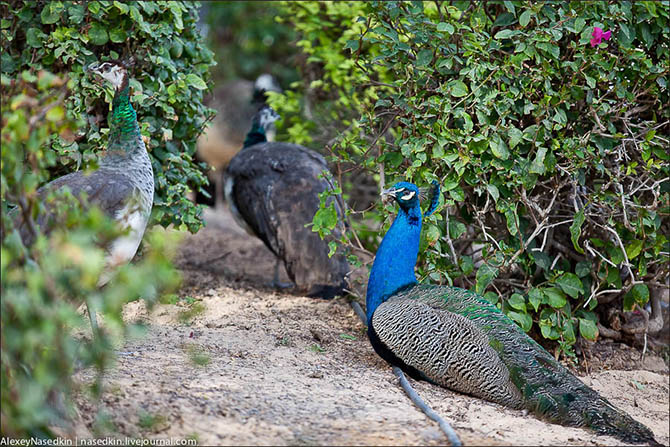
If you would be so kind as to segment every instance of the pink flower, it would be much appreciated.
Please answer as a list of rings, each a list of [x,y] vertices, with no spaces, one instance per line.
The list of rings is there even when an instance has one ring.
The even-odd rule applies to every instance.
[[[594,29],[592,33],[592,37],[593,37],[590,41],[591,47],[595,47],[600,44],[603,39],[605,40],[609,40],[611,36],[611,31],[603,32],[603,30],[602,29],[598,27],[594,27]]]

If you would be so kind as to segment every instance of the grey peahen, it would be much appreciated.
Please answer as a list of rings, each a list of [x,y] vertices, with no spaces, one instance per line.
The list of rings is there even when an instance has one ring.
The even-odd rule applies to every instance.
[[[115,90],[111,112],[109,137],[107,147],[100,160],[98,169],[92,172],[77,171],[56,179],[38,189],[37,194],[39,200],[43,201],[53,192],[67,188],[76,197],[86,196],[88,205],[96,206],[109,216],[118,221],[124,233],[107,247],[108,254],[104,271],[98,282],[98,286],[102,286],[111,279],[115,267],[125,264],[133,258],[141,241],[151,213],[154,194],[154,177],[151,162],[141,135],[135,111],[130,103],[129,92],[128,63],[119,61],[109,61],[88,66],[87,72],[111,83]],[[49,234],[58,224],[51,208],[47,205],[42,213],[37,216],[35,223],[39,226],[42,233]],[[15,221],[22,239],[26,245],[31,245],[35,237],[30,225],[23,220],[22,216],[18,215]],[[93,326],[95,326],[94,318],[89,308]]]
[[[243,148],[231,161],[225,173],[225,197],[237,222],[251,234],[261,239],[277,258],[274,277],[274,285],[279,286],[279,263],[283,261],[289,277],[295,284],[299,292],[311,296],[329,298],[342,293],[346,285],[345,277],[350,269],[344,255],[337,253],[329,258],[328,241],[322,239],[306,225],[310,223],[319,207],[319,194],[329,187],[329,182],[319,177],[328,168],[325,159],[319,154],[300,145],[278,142],[267,142],[265,136],[268,125],[278,119],[277,113],[268,106],[263,106],[254,117],[251,130],[247,134]],[[337,227],[331,237],[338,237],[340,233]],[[335,203],[338,214],[342,216],[339,205]]]
[[[379,246],[369,278],[366,300],[369,339],[376,352],[389,363],[399,367],[416,380],[423,380],[513,408],[524,408],[554,423],[589,428],[600,434],[611,435],[625,442],[638,443],[656,443],[651,431],[614,406],[572,374],[518,327],[513,321],[482,297],[470,291],[454,287],[418,284],[414,272],[418,254],[422,217],[418,188],[413,184],[401,181],[382,193],[394,198],[399,205],[398,215]],[[434,183],[434,198],[425,215],[431,214],[436,209],[439,187]]]
[[[266,103],[266,91],[282,92],[281,88],[273,76],[267,73],[259,76],[255,82],[241,79],[229,81],[216,88],[205,100],[206,104],[216,110],[217,114],[198,139],[197,144],[197,159],[204,161],[214,169],[209,173],[210,181],[214,186],[209,190],[214,199],[208,199],[199,195],[196,198],[199,203],[205,203],[219,207],[223,201],[222,190],[223,172],[230,161],[242,147],[249,124],[260,107]],[[267,140],[272,141],[274,137],[274,128],[271,124],[267,132]]]

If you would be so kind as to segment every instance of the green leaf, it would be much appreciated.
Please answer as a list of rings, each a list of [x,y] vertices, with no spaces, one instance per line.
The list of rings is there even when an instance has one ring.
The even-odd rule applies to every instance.
[[[517,322],[524,331],[527,332],[531,329],[532,325],[532,318],[528,314],[511,311],[507,313],[508,317]]]
[[[65,116],[65,111],[62,106],[56,106],[52,108],[46,113],[45,117],[48,121],[55,122],[60,122]]]
[[[576,340],[572,319],[567,318],[563,320],[563,329],[562,333],[564,340],[568,342],[569,344],[573,344]]]
[[[538,250],[534,249],[530,251],[536,265],[542,269],[546,272],[550,271],[551,264],[551,260],[548,255]]]
[[[590,261],[581,261],[576,264],[575,269],[575,273],[581,278],[589,276],[590,273],[592,268],[592,265]]]
[[[519,19],[519,23],[522,27],[526,27],[530,21],[531,17],[531,10],[526,10],[520,15]]]
[[[575,274],[571,273],[565,273],[557,278],[556,282],[562,290],[573,298],[577,298],[579,295],[584,293],[583,285],[581,281]]]
[[[329,206],[324,208],[320,208],[315,214],[313,221],[313,226],[312,231],[316,232],[320,232],[324,229],[330,230],[334,229],[337,223],[337,213],[333,202]]]
[[[500,196],[498,188],[495,185],[491,184],[487,184],[487,190],[494,200],[494,202],[497,202]]]
[[[518,215],[516,209],[516,203],[514,206],[508,207],[505,211],[506,224],[509,232],[511,236],[515,236],[518,234],[519,226],[519,220]]]
[[[465,83],[459,80],[451,80],[448,85],[451,96],[458,98],[466,96],[468,93],[468,89]]]
[[[121,28],[115,28],[109,31],[109,37],[112,42],[119,43],[125,42],[127,35],[125,30]]]
[[[83,20],[85,16],[85,10],[83,6],[74,4],[68,7],[69,18],[71,23],[76,24],[80,24]]]
[[[595,341],[597,339],[599,332],[597,328],[596,322],[588,319],[579,318],[579,329],[581,336],[589,340]]]
[[[502,31],[497,32],[494,38],[498,40],[502,39],[506,39],[518,34],[519,32],[516,30],[506,29],[500,30]]]
[[[540,288],[532,288],[528,293],[528,298],[530,303],[533,307],[536,313],[538,311],[539,307],[543,300],[543,294]]]
[[[433,57],[433,51],[429,49],[422,49],[418,54],[416,60],[416,65],[419,66],[424,66],[428,65],[431,61]]]
[[[575,215],[573,222],[569,228],[573,245],[576,250],[580,253],[584,253],[584,251],[579,245],[579,238],[581,234],[581,228],[585,220],[585,217],[583,209],[580,209]]]
[[[482,294],[491,281],[498,275],[499,269],[488,264],[482,264],[478,271],[477,270],[476,279],[475,290],[477,294]]]
[[[452,218],[449,222],[449,233],[451,238],[454,239],[458,239],[461,235],[465,233],[466,229],[466,225],[461,222],[457,220],[453,219]]]
[[[521,295],[517,293],[513,293],[506,302],[513,308],[525,312],[526,310],[525,298]]]
[[[543,292],[548,304],[555,309],[559,309],[563,307],[567,302],[565,294],[559,289],[555,287],[544,288]]]
[[[191,73],[190,73],[186,76],[185,80],[188,85],[195,88],[199,90],[203,90],[207,89],[207,85],[198,75]]]
[[[359,48],[359,40],[348,40],[345,45],[344,48],[345,49],[349,49],[353,52],[356,52]]]
[[[494,156],[503,160],[507,160],[509,157],[509,151],[504,141],[496,134],[492,139],[489,140],[489,146]]]
[[[433,242],[437,241],[440,237],[441,235],[440,230],[437,226],[433,224],[429,224],[425,234],[426,240],[429,242]]]
[[[118,1],[114,1],[113,4],[118,8],[122,15],[123,14],[127,14],[129,11],[129,6],[122,2]]]
[[[463,202],[465,199],[465,194],[462,188],[458,187],[449,191],[449,196],[458,202]]]
[[[89,39],[92,44],[100,46],[106,44],[109,39],[108,34],[104,26],[97,22],[94,22],[88,32]]]
[[[587,75],[585,75],[585,79],[587,83],[587,85],[591,88],[595,88],[596,84],[596,80],[593,78]]]
[[[489,291],[483,295],[484,298],[492,304],[494,305],[497,304],[499,300],[499,297],[495,292]]]
[[[473,257],[465,255],[467,256],[463,256],[458,259],[459,265],[464,275],[468,275],[474,271],[474,263],[472,258]]]
[[[535,157],[529,168],[529,173],[544,174],[545,170],[544,160],[547,152],[547,148],[542,146],[538,148],[538,149]]]
[[[452,24],[441,22],[437,24],[437,31],[441,32],[445,32],[451,36],[454,32],[455,30]]]
[[[516,22],[516,20],[515,15],[508,12],[504,12],[497,17],[493,25],[493,26],[497,26],[504,27],[512,24]]]
[[[644,243],[642,240],[635,239],[625,247],[625,249],[628,259],[631,260],[637,257],[641,253]]]
[[[42,48],[47,35],[37,28],[33,27],[27,30],[26,35],[26,42],[30,47],[35,48]]]
[[[61,2],[49,2],[43,7],[40,15],[42,24],[53,24],[59,21],[60,17],[60,12],[54,5]],[[62,3],[60,8],[62,10]]]
[[[641,306],[645,304],[649,301],[649,290],[647,284],[635,284],[631,290],[631,293],[635,302]]]
[[[523,133],[522,131],[515,127],[511,127],[508,132],[509,138],[509,145],[511,149],[515,148],[518,144],[518,143],[522,141],[523,137]]]
[[[87,6],[89,11],[93,14],[95,15],[99,13],[100,9],[100,3],[97,1],[90,1]]]

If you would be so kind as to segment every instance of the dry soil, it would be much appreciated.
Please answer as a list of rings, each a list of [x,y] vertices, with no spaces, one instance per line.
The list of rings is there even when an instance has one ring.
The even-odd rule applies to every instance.
[[[185,278],[176,304],[160,304],[149,312],[141,302],[129,303],[124,311],[126,320],[146,324],[146,334],[121,345],[117,365],[105,375],[101,400],[94,400],[84,391],[95,375],[88,369],[76,374],[81,387],[76,400],[81,419],[77,435],[156,438],[194,438],[203,445],[443,445],[448,442],[436,425],[412,404],[399,386],[389,366],[372,351],[362,326],[345,298],[326,301],[280,293],[267,286],[272,278],[274,258],[261,242],[240,231],[227,212],[208,210],[205,217],[208,225],[197,234],[185,236],[176,261]],[[451,424],[466,445],[620,445],[619,440],[594,434],[589,431],[546,423],[533,416],[428,384],[410,380],[421,396]],[[649,356],[640,364],[637,350],[616,349],[612,351],[628,353],[630,370],[611,370],[607,358],[593,362],[582,380],[630,415],[653,430],[658,442],[669,445],[668,368],[659,357]]]

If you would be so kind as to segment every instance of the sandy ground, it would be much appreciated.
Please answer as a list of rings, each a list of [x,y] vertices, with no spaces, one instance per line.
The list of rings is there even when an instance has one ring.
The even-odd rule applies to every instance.
[[[279,293],[266,286],[272,278],[273,256],[262,244],[237,228],[228,213],[207,212],[208,227],[184,239],[177,261],[185,279],[176,304],[159,304],[149,313],[141,302],[130,303],[125,310],[126,320],[146,324],[146,334],[123,345],[115,368],[105,375],[102,398],[96,402],[84,391],[93,378],[93,371],[80,371],[76,376],[82,387],[75,400],[82,420],[77,435],[160,438],[193,438],[203,445],[446,445],[446,437],[405,396],[389,366],[374,354],[361,324],[344,298],[327,301]],[[545,423],[530,415],[424,383],[411,381],[418,393],[450,423],[466,445],[620,445],[620,441],[584,430]],[[612,354],[591,357],[591,374],[581,379],[623,410],[652,429],[659,443],[669,444],[668,369],[659,357],[649,356],[640,364],[636,350],[618,349],[631,358],[631,370],[609,370],[608,359]]]

